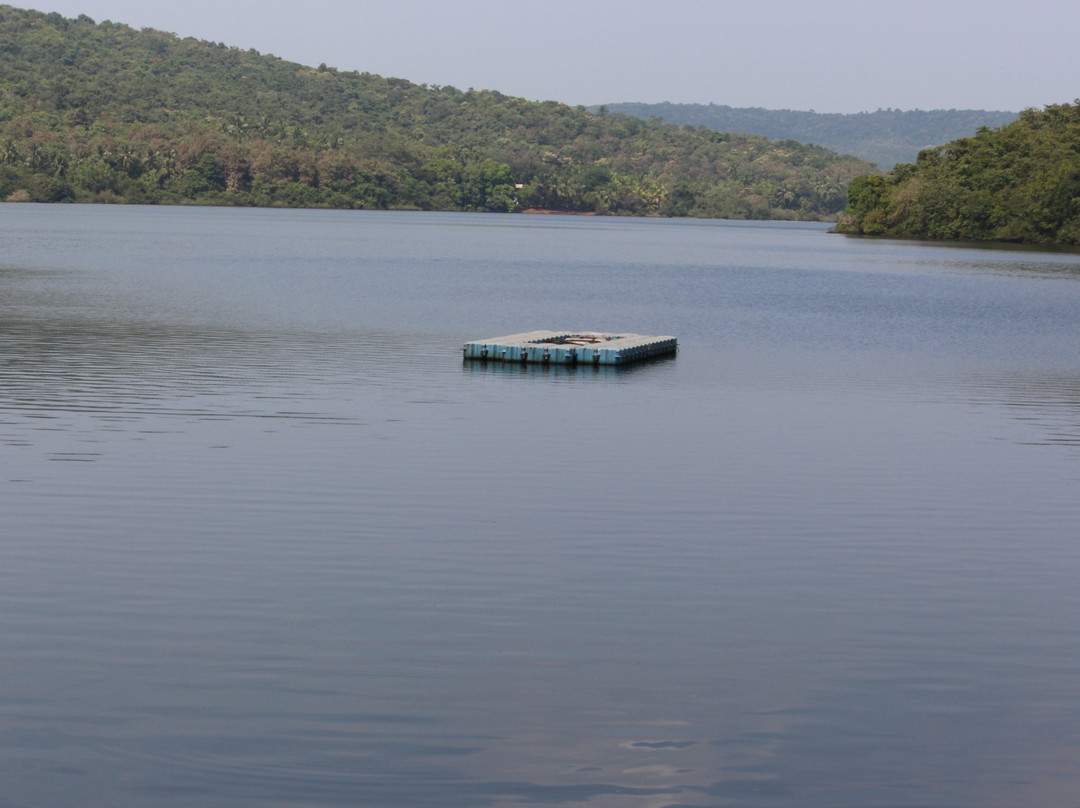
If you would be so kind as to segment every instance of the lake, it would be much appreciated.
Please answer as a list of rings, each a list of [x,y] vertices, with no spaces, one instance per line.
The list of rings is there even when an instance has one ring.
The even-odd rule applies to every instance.
[[[997,806],[1073,804],[1080,789],[1080,253],[845,239],[819,225],[546,216],[21,205],[0,205],[0,806],[586,806],[592,808],[687,806]],[[463,364],[462,342],[540,328],[676,335],[679,356],[618,370]]]

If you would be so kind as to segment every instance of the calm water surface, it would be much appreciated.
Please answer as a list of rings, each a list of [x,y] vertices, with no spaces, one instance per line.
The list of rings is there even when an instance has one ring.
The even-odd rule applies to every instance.
[[[1080,782],[1080,255],[851,240],[805,225],[502,216],[0,205],[0,806],[631,806],[995,806],[1075,804]],[[679,357],[617,372],[463,366],[461,342],[544,327],[678,335]]]

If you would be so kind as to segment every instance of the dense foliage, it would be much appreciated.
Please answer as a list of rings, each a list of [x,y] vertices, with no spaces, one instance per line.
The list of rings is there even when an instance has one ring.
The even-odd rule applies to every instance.
[[[940,147],[923,151],[914,164],[899,164],[889,176],[862,176],[851,183],[849,208],[836,229],[845,233],[921,239],[984,240],[1080,245],[1080,102],[1027,110],[1013,123],[995,130],[984,128],[973,137],[960,139]]]
[[[740,218],[828,219],[844,210],[848,182],[873,166],[820,148],[608,114],[595,114],[554,102],[535,103],[493,92],[420,85],[370,74],[306,67],[270,56],[152,30],[0,6],[0,200],[96,201],[504,211],[525,208],[588,212]]]
[[[610,111],[646,118],[655,117],[680,125],[702,126],[721,131],[757,133],[773,139],[791,139],[804,143],[813,143],[843,154],[851,154],[887,169],[900,162],[911,162],[922,149],[974,134],[981,126],[998,127],[1017,119],[1016,112],[973,110],[881,110],[851,114],[753,108],[733,108],[725,105],[620,103],[606,105]]]

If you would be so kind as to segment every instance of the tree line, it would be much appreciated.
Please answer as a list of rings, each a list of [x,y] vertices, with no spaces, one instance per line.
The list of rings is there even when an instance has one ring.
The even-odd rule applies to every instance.
[[[982,240],[1043,244],[1080,245],[1080,100],[1071,104],[1050,105],[1041,110],[1025,109],[1016,121],[998,129],[982,128],[978,133],[920,153],[915,163],[897,165],[889,175],[869,175],[857,178],[849,186],[849,208],[836,227],[840,233],[921,239]]]
[[[320,65],[311,68],[268,55],[154,30],[0,6],[0,200],[500,211],[536,208],[568,212],[732,218],[829,220],[846,208],[848,183],[874,166],[815,146],[589,111],[551,101],[532,102],[491,91],[428,85]]]
[[[889,169],[898,163],[911,162],[920,150],[975,133],[981,126],[998,127],[1014,121],[1019,116],[1015,112],[979,110],[909,110],[887,109],[851,114],[755,108],[735,108],[725,105],[707,104],[671,104],[618,103],[605,105],[608,110],[644,118],[656,117],[668,122],[682,125],[703,126],[720,131],[751,132],[775,139],[791,139],[804,143],[813,143],[843,154],[850,154],[874,163],[882,169]]]

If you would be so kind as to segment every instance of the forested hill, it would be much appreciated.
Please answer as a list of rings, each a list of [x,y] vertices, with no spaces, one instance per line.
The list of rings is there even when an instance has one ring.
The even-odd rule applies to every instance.
[[[1015,120],[1017,112],[974,110],[880,110],[855,114],[819,113],[804,111],[740,108],[711,104],[670,104],[617,103],[605,105],[609,111],[645,118],[655,117],[680,125],[703,126],[720,131],[755,133],[776,139],[791,139],[804,143],[813,143],[844,154],[851,154],[887,169],[898,163],[913,161],[922,149],[974,134],[982,126],[996,128]]]
[[[1080,245],[1080,100],[1073,104],[1051,105],[1042,110],[1026,109],[1015,122],[996,130],[983,129],[973,136],[921,152],[915,164],[898,164],[889,176],[876,175],[857,178],[850,187],[851,203],[837,230],[847,233],[921,239],[990,240],[1049,244]]]
[[[741,218],[830,219],[845,207],[848,182],[875,167],[821,148],[643,120],[630,116],[593,114],[555,102],[530,102],[495,92],[417,85],[405,80],[291,63],[272,56],[152,30],[0,6],[0,200],[229,204],[498,211],[532,208],[566,211]]]

